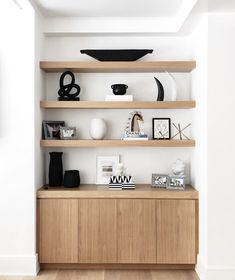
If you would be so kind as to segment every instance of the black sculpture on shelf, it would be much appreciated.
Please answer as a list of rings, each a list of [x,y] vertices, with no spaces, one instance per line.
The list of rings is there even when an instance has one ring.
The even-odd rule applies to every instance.
[[[63,153],[61,152],[50,152],[50,156],[49,171],[49,186],[60,186],[62,185],[63,177],[63,168],[62,157]]]
[[[75,78],[74,74],[70,71],[66,71],[61,75],[59,83],[60,84],[60,88],[58,92],[58,95],[61,96],[57,99],[60,101],[78,101],[81,99],[78,96],[80,92],[80,86],[76,84],[75,83]],[[71,82],[68,84],[64,84],[64,80],[67,75],[69,75],[71,78]],[[72,89],[76,89],[76,92],[72,93],[70,92],[75,91]]]
[[[155,77],[154,78],[157,84],[158,88],[158,94],[157,101],[163,101],[164,99],[164,89],[160,81]]]
[[[116,95],[125,95],[126,93],[126,91],[128,87],[126,84],[113,84],[111,87],[113,91],[113,94]]]

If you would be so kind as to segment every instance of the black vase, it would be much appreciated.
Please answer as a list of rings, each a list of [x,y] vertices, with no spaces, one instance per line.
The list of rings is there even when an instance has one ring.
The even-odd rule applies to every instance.
[[[66,170],[64,175],[64,179],[63,186],[69,188],[78,187],[80,184],[80,175],[78,170]]]
[[[49,186],[60,186],[62,185],[63,177],[63,173],[62,152],[50,152],[50,156],[49,173]]]

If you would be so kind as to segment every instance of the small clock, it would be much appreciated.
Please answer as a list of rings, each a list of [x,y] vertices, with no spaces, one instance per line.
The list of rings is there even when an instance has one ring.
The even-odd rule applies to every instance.
[[[162,140],[169,140],[171,137],[170,125],[171,121],[170,118],[153,118],[152,121],[152,127],[153,135],[153,139]]]

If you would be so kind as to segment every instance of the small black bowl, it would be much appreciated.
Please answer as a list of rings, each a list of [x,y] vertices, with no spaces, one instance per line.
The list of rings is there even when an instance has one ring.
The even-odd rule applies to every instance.
[[[63,184],[65,188],[69,188],[78,187],[80,184],[80,175],[78,170],[66,170],[64,174],[64,180]]]
[[[123,95],[125,94],[128,87],[126,84],[115,84],[110,87],[113,89],[113,94],[116,95]]]

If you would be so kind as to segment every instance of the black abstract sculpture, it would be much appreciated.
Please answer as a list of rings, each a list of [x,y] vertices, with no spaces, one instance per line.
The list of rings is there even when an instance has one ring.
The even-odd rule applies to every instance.
[[[76,84],[75,83],[75,78],[74,74],[70,71],[66,71],[61,75],[59,83],[60,84],[60,88],[58,92],[58,95],[61,96],[57,99],[60,101],[78,101],[81,99],[78,96],[80,92],[80,86]],[[71,82],[68,84],[64,84],[64,80],[67,75],[69,75],[71,78]],[[77,91],[70,93],[75,90],[74,89]]]
[[[163,101],[164,99],[164,89],[160,81],[155,77],[154,78],[157,84],[158,88],[158,94],[157,101]]]

